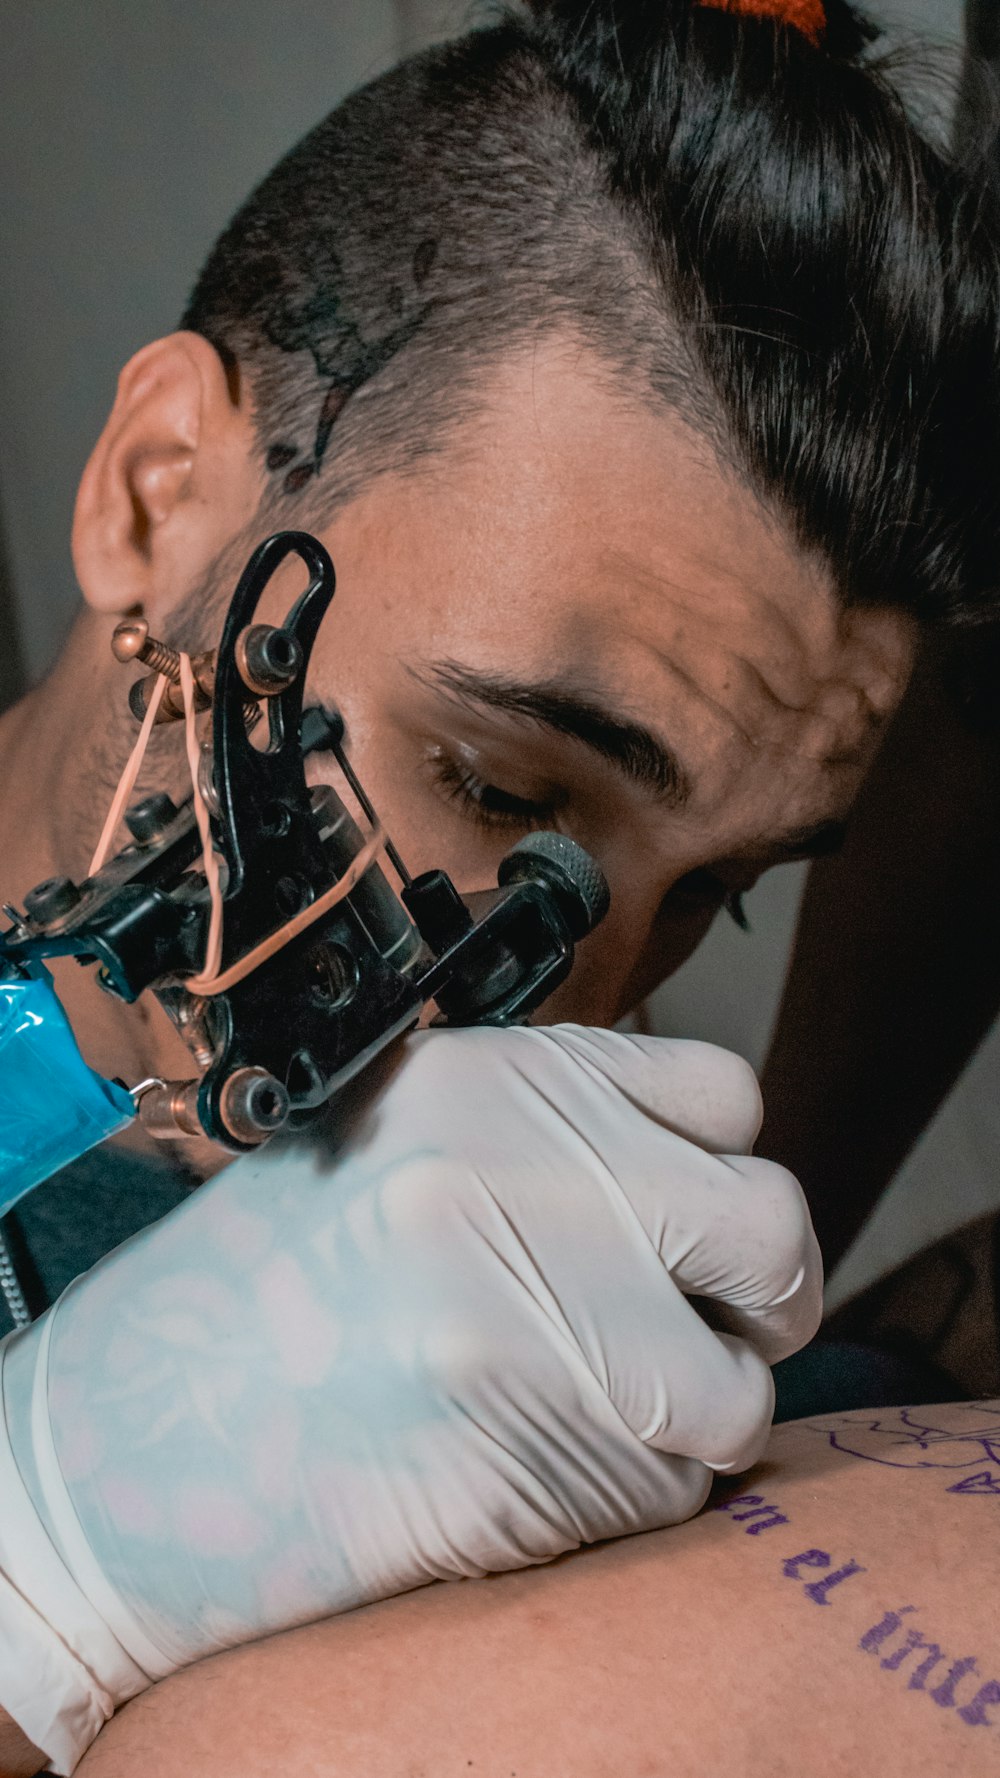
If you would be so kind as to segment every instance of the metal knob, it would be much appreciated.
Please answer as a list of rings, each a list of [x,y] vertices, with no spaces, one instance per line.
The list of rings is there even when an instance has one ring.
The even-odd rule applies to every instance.
[[[290,1109],[290,1097],[284,1085],[262,1067],[248,1066],[236,1070],[223,1085],[219,1100],[219,1114],[228,1132],[236,1141],[246,1144],[259,1144],[278,1131],[287,1120]]]
[[[124,620],[117,625],[113,633],[111,647],[115,658],[123,665],[135,660],[148,665],[157,673],[162,673],[174,684],[180,683],[180,658],[178,652],[150,635],[147,621],[141,617]]]
[[[604,918],[610,905],[610,893],[607,882],[600,868],[586,851],[567,836],[552,831],[528,834],[516,843],[501,862],[498,872],[498,882],[502,885],[533,879],[543,881],[554,894],[575,941],[583,938]]]

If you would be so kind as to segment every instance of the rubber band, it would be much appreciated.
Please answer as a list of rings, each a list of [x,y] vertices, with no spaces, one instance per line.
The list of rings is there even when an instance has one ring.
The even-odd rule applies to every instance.
[[[319,897],[218,976],[212,975],[207,971],[200,977],[188,978],[184,984],[186,989],[208,997],[228,991],[324,915],[331,908],[348,896],[385,848],[386,836],[381,824],[376,823],[368,839],[342,877]]]
[[[180,684],[184,706],[185,742],[195,816],[202,845],[202,863],[210,900],[210,915],[204,963],[200,974],[184,980],[186,990],[204,997],[218,995],[235,986],[351,893],[363,876],[385,850],[388,836],[377,820],[365,844],[352,861],[346,872],[325,892],[221,973],[224,903],[218,857],[213,842],[210,813],[200,783],[201,748],[196,727],[195,682],[190,655],[179,650]],[[160,674],[148,704],[138,738],[121,777],[88,873],[92,876],[101,868],[138,776],[168,679]]]
[[[99,839],[88,869],[88,876],[92,877],[101,869],[107,858],[113,839],[129,801],[141,768],[158,711],[169,682],[165,675],[159,674],[145,713],[138,737],[121,776]]]
[[[180,651],[180,681],[184,707],[186,751],[191,779],[195,816],[202,844],[203,865],[210,899],[210,916],[205,958],[202,974],[204,978],[214,978],[219,968],[222,950],[223,901],[218,861],[214,848],[210,816],[200,785],[201,750],[196,728],[195,683],[190,656]]]

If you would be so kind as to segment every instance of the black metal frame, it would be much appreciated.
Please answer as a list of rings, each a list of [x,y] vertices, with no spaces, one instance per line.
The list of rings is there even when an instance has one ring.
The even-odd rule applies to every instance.
[[[577,940],[602,918],[609,899],[605,882],[587,854],[560,835],[532,835],[507,854],[495,889],[463,899],[440,870],[412,880],[393,849],[403,879],[400,897],[374,862],[346,896],[224,992],[201,996],[185,988],[204,960],[210,909],[194,807],[159,798],[163,817],[93,876],[79,886],[62,879],[35,888],[12,929],[0,935],[0,959],[9,967],[62,953],[97,963],[100,986],[127,1002],[154,990],[204,1063],[197,1094],[197,1118],[205,1133],[235,1152],[257,1145],[258,1132],[235,1134],[224,1103],[228,1083],[248,1069],[277,1082],[294,1123],[314,1113],[336,1089],[416,1021],[428,1000],[448,1022],[510,1024],[526,1019],[569,973]],[[269,538],[255,551],[239,580],[228,611],[215,665],[211,789],[213,840],[225,866],[222,975],[341,879],[363,845],[362,835],[332,787],[307,786],[304,763],[309,752],[332,754],[371,809],[343,753],[343,724],[338,714],[302,707],[311,650],[335,591],[334,565],[320,542],[306,533],[288,530]],[[287,683],[266,699],[269,739],[260,747],[247,731],[248,686],[240,647],[273,574],[293,554],[306,565],[311,579],[283,625],[283,644],[297,664]]]

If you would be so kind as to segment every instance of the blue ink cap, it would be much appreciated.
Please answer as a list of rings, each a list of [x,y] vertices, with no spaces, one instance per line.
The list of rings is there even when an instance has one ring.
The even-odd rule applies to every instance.
[[[93,1071],[83,1059],[48,971],[39,963],[12,971],[0,962],[0,1217],[53,1173],[130,1123],[136,1113],[128,1090]]]

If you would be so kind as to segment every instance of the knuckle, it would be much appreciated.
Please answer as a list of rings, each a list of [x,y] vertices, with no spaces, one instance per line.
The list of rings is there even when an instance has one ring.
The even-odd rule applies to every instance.
[[[768,1287],[774,1297],[779,1297],[793,1288],[797,1278],[810,1270],[816,1243],[808,1206],[800,1184],[792,1173],[778,1164],[750,1157],[741,1167],[744,1177],[757,1188],[756,1214],[759,1234],[765,1259]]]
[[[690,1040],[671,1044],[676,1058],[691,1075],[692,1091],[697,1081],[704,1101],[704,1110],[712,1135],[712,1146],[716,1152],[748,1153],[761,1125],[763,1110],[762,1096],[755,1071],[746,1059],[734,1052],[706,1042]]]
[[[760,1087],[755,1071],[746,1059],[732,1052],[719,1050],[716,1056],[719,1083],[720,1111],[736,1137],[733,1147],[750,1149],[762,1122],[763,1104]]]
[[[442,1399],[466,1401],[481,1393],[497,1381],[501,1368],[501,1363],[494,1343],[490,1342],[471,1317],[452,1313],[444,1316],[425,1335],[421,1342],[421,1367]]]
[[[715,1439],[713,1448],[698,1454],[713,1468],[739,1470],[755,1462],[763,1452],[769,1434],[774,1408],[774,1383],[769,1364],[749,1343],[733,1336],[719,1335],[736,1359],[736,1380],[727,1393],[725,1422]]]
[[[468,1200],[471,1182],[468,1170],[445,1153],[429,1151],[412,1157],[392,1168],[382,1183],[379,1195],[381,1213],[385,1227],[396,1243],[403,1243],[403,1252],[418,1248],[429,1242],[432,1246],[442,1241],[455,1228],[457,1211],[461,1215]]]

